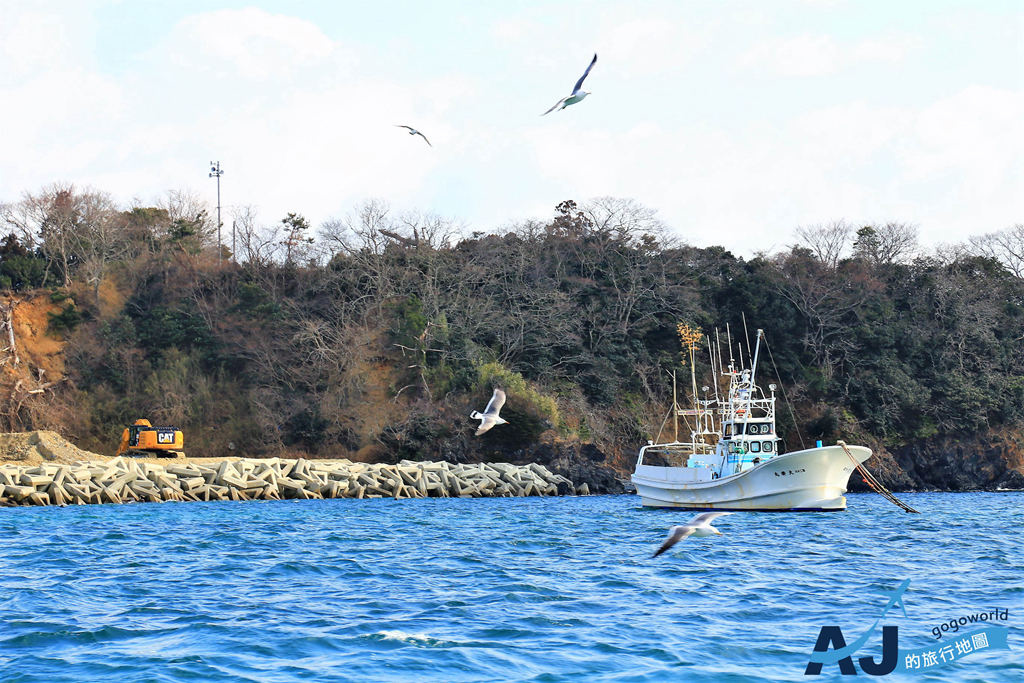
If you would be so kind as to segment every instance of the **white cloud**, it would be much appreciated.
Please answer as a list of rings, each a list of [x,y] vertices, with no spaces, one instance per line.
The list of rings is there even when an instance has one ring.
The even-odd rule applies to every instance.
[[[738,56],[737,63],[742,68],[767,72],[789,77],[819,76],[835,72],[839,59],[839,49],[835,41],[829,36],[811,36],[805,35],[791,38],[767,40],[752,46],[744,53]]]
[[[73,6],[63,10],[10,3],[2,7],[4,21],[0,23],[0,121],[4,141],[3,152],[7,163],[0,163],[0,177],[5,181],[3,189],[13,194],[53,180],[71,180],[106,153],[101,139],[116,130],[124,105],[123,91],[115,81],[97,71],[85,36],[91,23],[86,13]],[[17,183],[15,193],[7,188]]]
[[[1001,228],[1024,215],[1020,191],[1024,177],[1024,135],[1014,122],[1024,120],[1024,95],[1007,91],[973,87],[922,108],[875,106],[860,102],[809,111],[780,126],[757,126],[741,132],[718,127],[693,128],[640,125],[619,136],[598,130],[582,131],[566,124],[530,136],[538,168],[557,186],[571,189],[566,196],[585,197],[608,194],[634,197],[652,206],[689,241],[697,245],[722,244],[743,253],[787,242],[793,226],[844,218],[856,221],[899,220],[922,225],[925,239],[940,241]]]
[[[194,70],[235,75],[254,80],[274,80],[321,63],[334,55],[336,45],[313,23],[293,17],[270,13],[254,7],[238,10],[221,10],[190,16],[181,21],[170,34],[166,43],[171,57],[181,67]]]
[[[811,77],[831,74],[854,65],[873,62],[898,63],[921,44],[917,37],[896,35],[869,39],[849,44],[841,44],[832,37],[824,34],[806,35],[766,39],[752,45],[737,57],[736,64],[738,69],[786,77]]]
[[[3,18],[0,28],[0,84],[17,83],[52,69],[69,67],[84,56],[75,41],[73,29],[75,25],[68,15],[58,11],[11,3],[0,6]]]

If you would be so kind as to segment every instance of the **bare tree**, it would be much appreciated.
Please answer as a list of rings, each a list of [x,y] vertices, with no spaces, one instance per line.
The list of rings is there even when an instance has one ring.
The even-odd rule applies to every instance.
[[[123,256],[125,237],[123,227],[115,221],[117,209],[109,195],[90,189],[79,191],[72,184],[56,183],[45,187],[37,193],[26,193],[18,203],[4,205],[0,211],[0,218],[27,248],[40,248],[47,261],[44,283],[49,277],[51,268],[56,264],[64,285],[70,284],[73,269],[83,268],[86,278],[97,290],[110,262]]]
[[[664,243],[668,236],[666,226],[657,216],[657,211],[641,204],[633,199],[604,196],[591,199],[585,202],[581,210],[590,221],[596,231],[609,233],[630,244],[638,241],[647,235],[657,238],[659,242]]]
[[[197,251],[213,245],[216,226],[209,214],[209,208],[205,200],[191,190],[173,190],[168,192],[157,206],[167,211],[169,221],[167,238],[181,243],[192,243]],[[216,245],[217,250],[222,246]]]
[[[71,250],[85,280],[93,286],[95,295],[98,300],[100,287],[110,265],[123,259],[130,249],[130,245],[123,223],[118,221],[118,211],[112,199],[105,193],[88,191],[78,195],[76,201],[78,208],[78,228],[72,235],[70,241]]]
[[[282,233],[283,226],[279,223],[269,226],[260,225],[256,208],[250,205],[233,208],[232,213],[239,251],[235,256],[236,260],[248,267],[260,268],[268,266],[276,261],[281,251]]]
[[[823,224],[797,227],[795,231],[799,242],[813,253],[823,264],[832,269],[836,268],[848,247],[853,228],[841,220]]]
[[[46,217],[44,203],[28,201],[28,194],[20,201],[0,204],[0,221],[3,225],[5,231],[15,235],[20,243],[28,249],[34,250],[39,244],[41,226]]]
[[[393,230],[395,226],[390,214],[390,208],[386,203],[379,200],[371,200],[361,204],[354,212],[341,219],[331,219],[324,223],[320,232],[323,243],[330,246],[335,252],[353,255],[357,253],[374,254],[381,254],[390,240],[381,231]]]
[[[159,206],[167,211],[171,221],[182,220],[199,221],[207,233],[207,237],[215,227],[212,220],[209,216],[209,207],[206,201],[192,190],[186,189],[169,190],[163,199],[159,202]]]
[[[54,183],[36,194],[26,193],[22,201],[26,205],[24,215],[30,216],[33,223],[31,227],[37,229],[42,250],[47,259],[46,281],[52,263],[56,262],[60,264],[62,282],[65,286],[71,283],[70,275],[72,256],[72,244],[77,226],[79,208],[76,202],[75,187],[71,184],[60,184]]]
[[[857,237],[853,245],[855,255],[877,265],[886,265],[900,263],[907,263],[918,254],[917,231],[916,226],[900,223],[891,222],[883,225],[871,225],[860,228],[856,233]]]
[[[410,212],[401,215],[397,222],[397,233],[411,240],[415,246],[436,250],[450,247],[461,232],[460,226],[452,220],[435,214]]]
[[[796,247],[791,252],[777,255],[775,261],[779,278],[777,285],[779,293],[786,297],[807,320],[808,326],[804,343],[813,353],[816,361],[827,380],[833,377],[841,361],[854,347],[847,330],[847,318],[859,309],[879,284],[865,273],[863,263],[857,260],[844,262],[836,271],[829,270],[806,250]]]
[[[998,260],[1011,272],[1018,278],[1024,278],[1024,224],[1019,223],[1000,231],[994,232],[970,239],[970,246],[973,253]]]
[[[323,243],[333,252],[333,256],[341,256],[349,260],[366,278],[368,291],[379,313],[384,300],[398,292],[399,270],[385,251],[396,242],[388,233],[395,233],[398,227],[390,215],[390,210],[386,203],[374,200],[362,204],[352,213],[341,219],[332,219],[322,226],[320,232]]]

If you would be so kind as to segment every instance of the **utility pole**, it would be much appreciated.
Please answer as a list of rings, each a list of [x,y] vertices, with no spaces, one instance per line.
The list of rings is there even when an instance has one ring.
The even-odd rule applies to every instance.
[[[208,177],[216,177],[217,181],[217,236],[218,258],[218,265],[222,264],[221,220],[220,178],[223,173],[219,160],[215,162],[211,161],[211,170]]]

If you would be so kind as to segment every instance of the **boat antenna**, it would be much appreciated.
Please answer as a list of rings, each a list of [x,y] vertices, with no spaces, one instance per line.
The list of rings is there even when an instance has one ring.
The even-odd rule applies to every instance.
[[[719,403],[718,381],[718,377],[714,377],[715,355],[710,342],[710,337],[708,337],[709,354],[710,354],[713,379],[712,385],[714,385],[716,403]],[[716,345],[718,340],[718,331],[716,327]],[[719,359],[719,368],[720,366],[720,357]],[[720,347],[719,349],[719,356],[720,354]]]
[[[719,374],[724,374],[724,369],[721,364],[722,358],[720,342],[720,337],[719,330],[716,326],[715,330],[717,354],[719,370]],[[714,367],[714,363],[713,361],[712,367]],[[717,376],[716,379],[716,386],[717,384]]]
[[[674,427],[674,442],[678,442],[678,414],[679,412],[677,400],[676,379],[676,372],[674,368],[672,372],[673,384],[673,404],[672,408]]]
[[[751,351],[751,347],[749,338],[749,334],[745,317],[745,312],[741,310],[741,316],[743,324],[745,339],[746,337],[747,352],[747,356],[749,360],[753,355]]]
[[[732,353],[731,338],[731,333],[729,324],[727,321],[726,325],[727,335],[727,346],[730,352],[730,361],[729,368],[730,372],[733,372],[735,363]]]
[[[757,337],[756,339],[755,350],[752,361],[751,374],[752,389],[754,385],[754,376],[755,378],[758,363],[760,342],[763,336],[763,330],[758,329],[756,333]]]

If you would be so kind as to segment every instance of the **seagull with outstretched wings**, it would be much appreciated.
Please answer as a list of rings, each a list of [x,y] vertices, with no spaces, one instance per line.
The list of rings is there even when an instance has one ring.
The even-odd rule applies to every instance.
[[[700,514],[693,518],[689,523],[672,527],[666,540],[663,544],[651,557],[656,557],[669,549],[680,541],[691,536],[698,537],[717,535],[723,535],[710,523],[718,517],[733,513],[722,511],[714,511]]]
[[[583,74],[576,83],[572,92],[569,96],[564,97],[542,115],[546,115],[556,110],[560,110],[583,100],[591,92],[581,91],[582,84],[596,62],[597,56],[595,52],[592,60]]]
[[[404,125],[396,124],[396,128],[397,127],[403,128],[408,130],[410,135],[418,135],[423,138],[426,143],[432,147],[432,145],[425,135],[421,132],[408,125]]]
[[[483,413],[473,410],[469,416],[473,419],[477,419],[482,420],[474,435],[479,436],[491,429],[494,426],[498,424],[507,424],[507,421],[499,416],[499,412],[506,400],[505,392],[501,389],[496,388],[493,392],[492,396]]]

